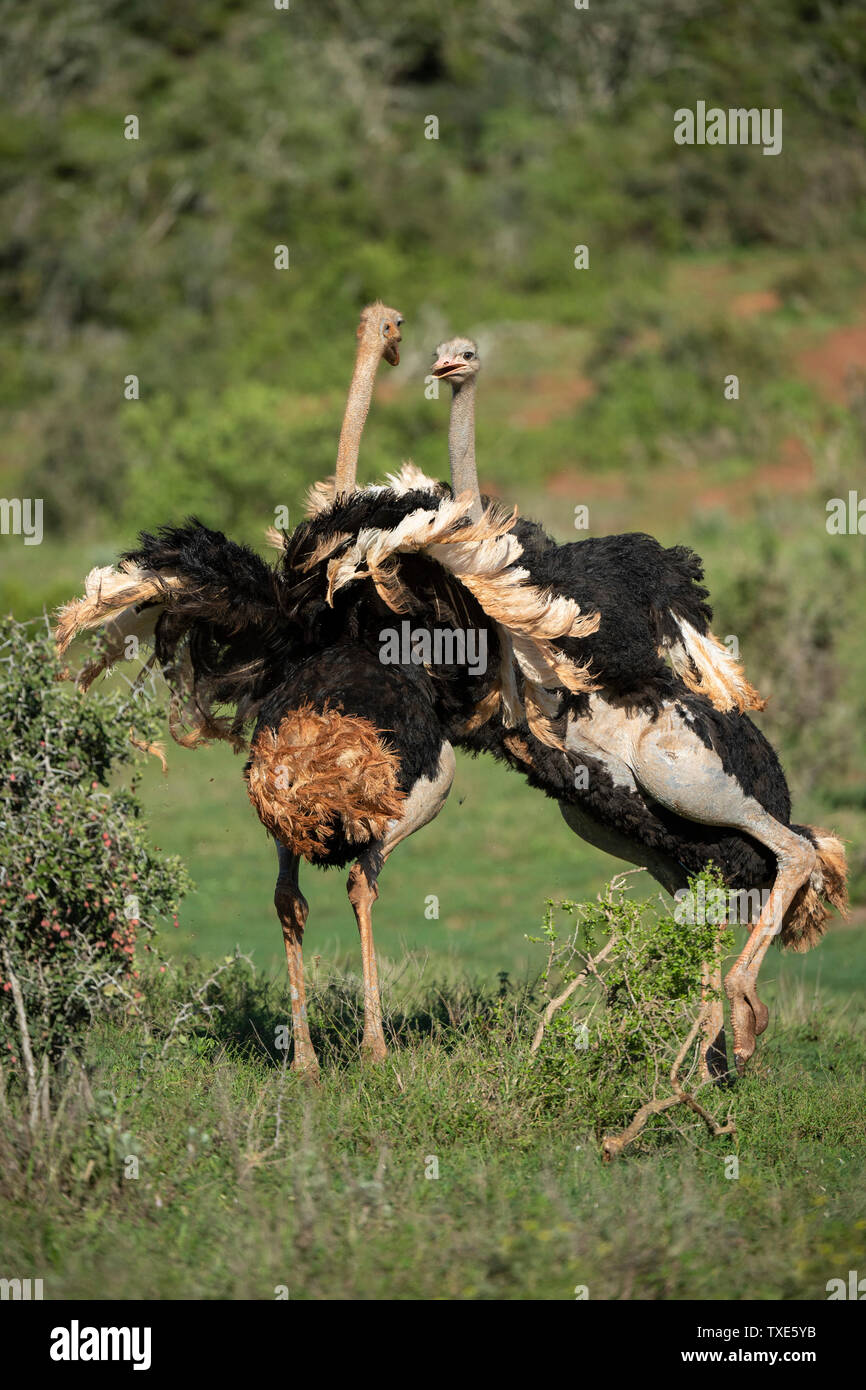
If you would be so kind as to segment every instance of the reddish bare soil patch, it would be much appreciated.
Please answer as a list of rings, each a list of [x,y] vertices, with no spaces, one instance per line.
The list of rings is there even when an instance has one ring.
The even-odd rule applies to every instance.
[[[811,383],[818,386],[827,399],[843,405],[849,404],[856,391],[863,388],[866,377],[866,326],[855,325],[833,331],[818,345],[800,354],[796,360],[798,370]]]
[[[800,440],[791,435],[782,442],[779,460],[760,468],[746,478],[733,479],[708,488],[702,470],[685,470],[679,466],[658,470],[630,482],[625,475],[597,477],[574,470],[565,470],[551,476],[544,485],[547,496],[588,504],[623,503],[640,508],[644,500],[651,495],[653,509],[672,518],[686,518],[698,510],[721,509],[734,516],[747,515],[757,498],[769,494],[790,496],[809,491],[814,482],[814,471],[811,457]],[[634,522],[630,520],[620,523],[621,530]]]
[[[814,471],[812,459],[800,440],[791,435],[782,442],[780,460],[757,469],[749,478],[702,490],[692,500],[702,508],[722,507],[735,515],[745,512],[755,497],[768,493],[789,496],[808,491],[814,483]]]
[[[757,483],[765,482],[769,479],[777,491],[785,491],[793,493],[806,491],[813,486],[815,480],[813,460],[801,440],[794,436],[788,436],[782,443],[780,461],[758,472],[755,477]]]
[[[779,296],[775,291],[768,290],[742,293],[733,297],[730,307],[733,316],[740,319],[750,319],[761,314],[774,311],[781,307],[782,302]]]
[[[594,383],[583,377],[569,377],[547,374],[519,380],[501,380],[496,387],[514,397],[520,398],[526,403],[509,415],[507,423],[523,428],[538,428],[546,426],[554,420],[568,416],[577,405],[591,397],[596,389]]]

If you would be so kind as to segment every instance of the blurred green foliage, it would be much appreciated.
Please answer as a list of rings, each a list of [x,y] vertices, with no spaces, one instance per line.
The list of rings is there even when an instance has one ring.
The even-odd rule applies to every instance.
[[[752,679],[773,697],[761,724],[781,746],[803,819],[830,819],[850,841],[857,874],[865,873],[866,657],[861,639],[866,553],[860,538],[826,536],[825,501],[858,485],[866,441],[866,393],[850,381],[850,344],[837,352],[829,387],[813,364],[829,334],[863,323],[866,35],[861,4],[842,0],[675,0],[662,6],[622,0],[577,11],[565,0],[492,0],[482,5],[294,0],[288,12],[238,0],[35,0],[26,7],[3,3],[0,35],[0,302],[8,330],[0,344],[1,494],[43,497],[47,535],[41,548],[0,536],[0,605],[25,617],[74,593],[89,566],[107,562],[141,528],[192,513],[255,544],[280,505],[297,519],[305,485],[332,469],[359,305],[380,294],[407,315],[402,365],[383,370],[361,453],[361,479],[379,478],[407,455],[438,476],[444,474],[447,401],[426,401],[421,385],[433,344],[448,330],[476,333],[486,362],[477,412],[481,481],[541,518],[560,538],[573,537],[574,504],[589,503],[592,533],[640,529],[695,546],[705,558],[720,633],[736,635]],[[783,153],[771,159],[755,147],[674,145],[673,111],[696,103],[783,108]],[[731,371],[740,377],[739,401],[725,400],[721,384]],[[574,270],[575,245],[590,247],[590,270]],[[290,270],[274,269],[274,246],[289,246]],[[140,400],[123,398],[128,375],[139,377]],[[139,118],[139,140],[123,139],[128,115]],[[439,118],[439,139],[424,139],[429,115]]]
[[[581,416],[516,441],[518,456],[500,477],[539,481],[561,457],[602,468],[659,461],[670,434],[701,440],[731,421],[716,385],[732,356],[762,379],[737,413],[739,440],[765,416],[775,344],[761,348],[749,324],[720,335],[716,312],[679,325],[666,284],[671,257],[762,248],[821,250],[854,237],[866,227],[863,79],[866,47],[858,4],[643,3],[627,0],[581,13],[557,0],[494,0],[482,7],[335,1],[280,10],[223,0],[205,6],[168,0],[36,0],[26,7],[5,5],[2,48],[0,301],[11,328],[0,358],[0,402],[10,409],[3,486],[43,490],[50,524],[77,536],[147,521],[194,504],[211,520],[261,528],[277,492],[317,476],[331,461],[358,305],[379,294],[398,302],[409,318],[407,367],[414,376],[442,326],[491,326],[502,359],[510,336],[526,370],[519,326],[538,324],[589,332],[590,361],[601,360],[597,395]],[[784,154],[766,159],[754,147],[683,148],[672,143],[673,109],[699,100],[784,109]],[[398,442],[373,425],[364,470],[377,475],[408,447],[441,470],[442,420],[417,390]],[[843,299],[852,276],[841,263],[822,285],[804,284],[800,298]],[[581,369],[583,352],[567,337],[556,352],[559,368]],[[572,270],[572,246],[591,246],[591,273]],[[123,380],[132,371],[141,379],[141,401],[123,401]],[[290,247],[291,270],[274,270],[274,245]],[[637,356],[623,352],[644,330],[656,336]],[[128,114],[139,117],[140,139],[122,138]],[[439,118],[439,140],[423,138],[429,114]]]

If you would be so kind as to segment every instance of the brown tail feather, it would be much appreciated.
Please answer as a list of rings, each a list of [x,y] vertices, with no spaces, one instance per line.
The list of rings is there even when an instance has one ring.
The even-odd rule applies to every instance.
[[[307,702],[282,718],[278,729],[263,728],[256,736],[245,772],[250,799],[265,827],[294,853],[313,861],[326,855],[335,827],[340,827],[350,844],[365,845],[382,837],[390,820],[401,816],[406,793],[399,788],[399,760],[369,720],[326,707],[320,714]]]
[[[848,918],[847,860],[843,842],[835,835],[819,827],[805,827],[818,855],[818,863],[808,882],[801,887],[786,913],[780,937],[781,947],[802,954],[816,946],[822,937],[831,914],[827,905],[835,907],[844,918]]]
[[[715,707],[723,711],[735,709],[742,713],[748,710],[762,710],[767,703],[746,678],[744,668],[712,632],[701,634],[684,619],[673,616],[681,635],[679,641],[667,644],[662,649],[662,654],[668,654],[674,670],[691,691],[708,696]]]

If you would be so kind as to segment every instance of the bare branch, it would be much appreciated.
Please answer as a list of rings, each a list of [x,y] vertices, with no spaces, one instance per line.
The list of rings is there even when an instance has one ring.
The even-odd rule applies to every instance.
[[[606,1136],[602,1143],[603,1160],[609,1162],[620,1155],[623,1149],[635,1139],[652,1116],[683,1103],[704,1120],[714,1137],[725,1134],[736,1134],[735,1122],[729,1113],[726,1123],[721,1126],[713,1117],[680,1083],[678,1074],[689,1051],[710,1013],[710,1005],[706,1003],[697,1015],[687,1036],[680,1048],[670,1072],[670,1081],[673,1088],[673,1094],[663,1099],[654,1100],[641,1107],[625,1130],[618,1135]]]
[[[18,978],[13,969],[8,948],[4,943],[2,950],[5,970],[11,987],[17,1018],[30,1107],[30,1129],[35,1130],[39,1114],[39,1097],[36,1072],[23,996]]]
[[[562,993],[549,1002],[539,1023],[530,1048],[530,1053],[534,1054],[538,1049],[541,1043],[545,1029],[559,1009],[577,989],[585,984],[589,975],[595,972],[598,963],[604,960],[618,942],[618,937],[614,935],[608,941],[601,951],[587,963],[587,967],[576,976]]]

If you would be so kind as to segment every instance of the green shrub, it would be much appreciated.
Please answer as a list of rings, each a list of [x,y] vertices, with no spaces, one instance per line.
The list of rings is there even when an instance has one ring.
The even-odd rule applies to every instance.
[[[311,457],[315,457],[319,475],[332,469],[334,421],[318,413],[308,420],[287,420],[285,396],[275,388],[255,382],[243,382],[217,394],[197,393],[180,412],[165,394],[146,409],[129,408],[122,433],[131,462],[125,497],[125,519],[136,528],[196,514],[208,523],[254,542],[261,542],[263,529],[274,520],[274,508],[292,502],[302,491]]]
[[[9,618],[0,621],[0,1022],[2,1058],[27,1066],[29,1048],[33,1057],[58,1055],[99,1011],[134,1006],[138,997],[136,949],[153,950],[150,941],[158,918],[171,916],[189,885],[180,861],[157,855],[147,843],[133,775],[125,786],[114,784],[114,772],[133,763],[137,756],[131,737],[144,744],[154,737],[161,721],[150,691],[130,686],[94,700],[62,680],[48,622],[21,624]]]
[[[702,982],[704,962],[720,961],[732,945],[733,935],[724,925],[726,898],[722,878],[710,867],[688,881],[692,911],[668,910],[656,903],[634,900],[624,893],[625,874],[617,877],[595,903],[549,902],[540,939],[548,943],[548,961],[543,977],[550,995],[545,1030],[536,1032],[537,1057],[554,1100],[556,1091],[578,1091],[596,1120],[597,1134],[627,1123],[639,1108],[672,1090],[672,1069],[691,1090],[703,1083],[697,1069],[701,1040],[699,1036],[681,1053],[703,1009]]]

